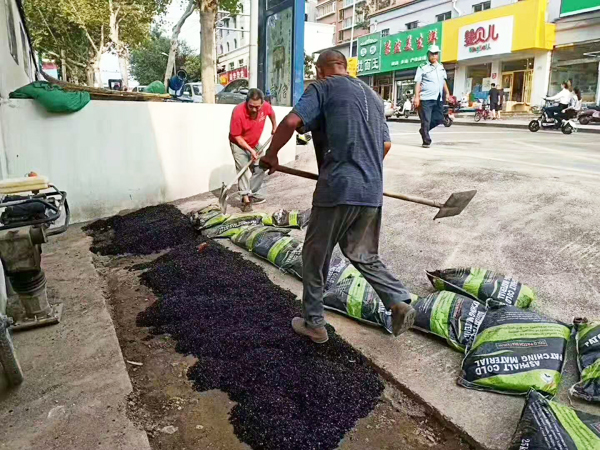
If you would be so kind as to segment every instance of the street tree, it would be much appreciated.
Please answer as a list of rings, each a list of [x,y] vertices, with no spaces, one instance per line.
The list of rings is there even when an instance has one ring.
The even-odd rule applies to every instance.
[[[197,0],[200,13],[201,32],[202,36],[201,43],[202,72],[203,94],[203,101],[206,103],[215,103],[215,90],[216,62],[213,56],[215,45],[215,33],[218,11],[223,10],[235,15],[240,12],[240,0]]]
[[[164,82],[165,86],[168,86],[168,82],[174,67],[178,44],[178,40],[181,29],[185,22],[192,14],[196,8],[196,0],[188,0],[187,5],[182,15],[175,25],[173,26],[168,57],[167,65],[164,77]]]

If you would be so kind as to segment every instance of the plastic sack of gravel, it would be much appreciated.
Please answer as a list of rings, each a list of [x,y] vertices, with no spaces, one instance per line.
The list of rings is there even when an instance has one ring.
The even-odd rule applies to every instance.
[[[217,205],[210,205],[200,210],[190,213],[189,215],[192,225],[198,230],[202,230],[206,228],[210,228],[220,224],[227,220],[231,216],[228,214],[223,214],[219,206]]]
[[[207,238],[227,238],[232,237],[244,230],[249,226],[262,224],[266,214],[262,213],[249,213],[247,214],[236,214],[232,215],[220,224],[207,228],[206,224],[203,233]]]
[[[304,211],[293,210],[289,211],[284,209],[280,209],[272,214],[264,223],[267,225],[272,225],[277,227],[304,228],[307,224],[310,218],[311,208]]]
[[[459,293],[479,300],[484,303],[489,299],[504,304],[526,309],[536,300],[536,296],[532,289],[509,277],[488,270],[477,268],[455,268],[445,270],[429,271],[425,272],[433,286],[438,290],[445,290]]]
[[[260,225],[246,227],[234,236],[231,239],[233,243],[253,253],[254,248],[257,243],[261,243],[263,245],[268,242],[273,243],[286,236],[292,231],[289,229],[272,227]]]
[[[509,394],[522,395],[533,389],[551,395],[556,395],[562,376],[563,365],[565,361],[567,344],[571,333],[571,327],[553,320],[545,318],[531,311],[509,306],[496,306],[490,306],[474,340],[467,347],[458,384],[468,388]]]
[[[580,381],[571,387],[570,394],[588,401],[592,401],[596,402],[600,401],[600,321],[589,321],[586,319],[575,319],[574,324],[576,332],[576,344],[578,357],[577,360],[580,373]]]
[[[450,291],[442,291],[431,294],[426,297],[419,297],[410,304],[417,312],[413,327],[427,333],[431,333],[446,340],[449,346],[458,351],[464,352],[466,347],[472,342],[476,335],[478,328],[485,317],[487,310],[486,306],[472,299]]]
[[[600,417],[579,411],[546,398],[538,392],[532,390],[528,395],[527,401],[522,413],[519,424],[510,444],[509,450],[600,450]]]

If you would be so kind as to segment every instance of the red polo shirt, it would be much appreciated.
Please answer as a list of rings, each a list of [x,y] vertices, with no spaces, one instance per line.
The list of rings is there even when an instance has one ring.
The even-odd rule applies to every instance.
[[[247,142],[250,147],[255,148],[258,144],[264,128],[266,118],[274,113],[271,106],[268,102],[264,102],[258,113],[257,118],[253,120],[250,117],[246,102],[244,102],[234,108],[231,119],[229,138],[231,142],[235,143],[234,138],[240,136]]]

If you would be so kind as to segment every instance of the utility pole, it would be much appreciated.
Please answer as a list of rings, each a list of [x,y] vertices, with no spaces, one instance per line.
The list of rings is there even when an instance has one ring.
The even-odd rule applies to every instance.
[[[258,30],[259,8],[259,0],[250,0],[250,29],[249,52],[249,87],[257,87],[258,83]]]

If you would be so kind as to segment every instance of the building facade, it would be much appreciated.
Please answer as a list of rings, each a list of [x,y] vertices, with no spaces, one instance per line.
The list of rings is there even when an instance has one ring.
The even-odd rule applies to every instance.
[[[529,110],[531,106],[540,104],[548,91],[553,48],[555,43],[555,25],[550,23],[551,15],[547,0],[505,0],[407,1],[397,0],[396,3],[380,8],[370,16],[370,26],[373,33],[358,40],[358,73],[384,98],[400,103],[414,94],[414,76],[419,65],[426,61],[426,47],[434,43],[441,47],[441,59],[447,71],[449,88],[453,95],[472,104],[486,98],[492,83],[504,90],[504,107],[510,111]],[[375,61],[373,57],[378,55],[379,60]]]
[[[250,0],[242,0],[240,3],[240,14],[236,16],[221,13],[216,26],[228,29],[216,29],[216,35],[217,72],[219,73],[219,80],[221,84],[225,84],[238,73],[248,73],[249,48],[250,36]]]
[[[572,80],[572,85],[580,88],[584,103],[600,103],[600,0],[562,0],[559,4],[559,8],[550,12],[555,16],[556,26],[556,40],[552,56],[549,89],[551,94],[558,92],[562,81]]]
[[[316,9],[316,19],[317,23],[335,25],[334,47],[340,49],[347,45],[348,47],[346,54],[350,56],[350,44],[352,40],[353,50],[352,55],[356,56],[357,48],[357,39],[362,36],[369,34],[369,27],[366,15],[367,2],[364,0],[319,0]]]

